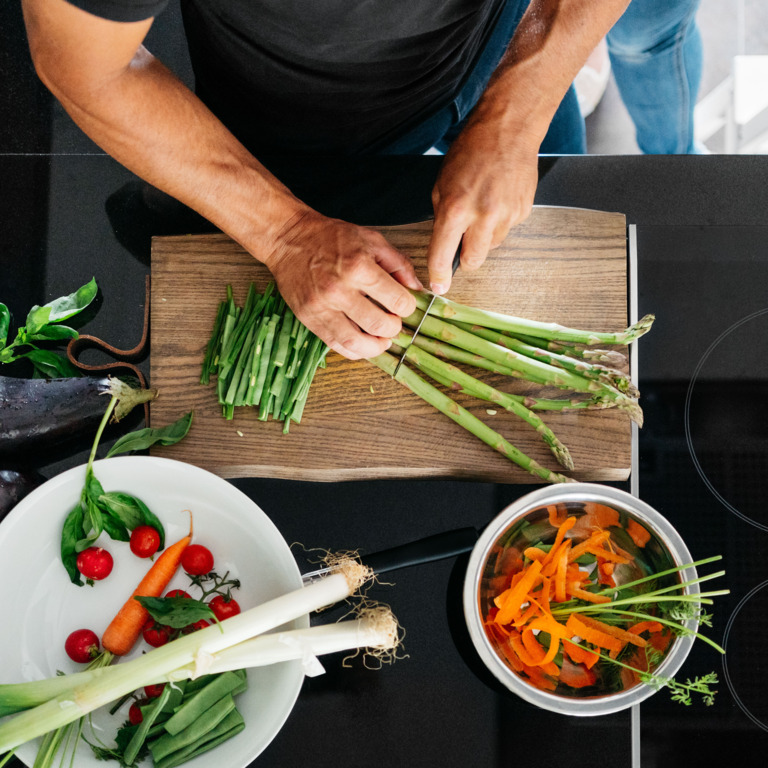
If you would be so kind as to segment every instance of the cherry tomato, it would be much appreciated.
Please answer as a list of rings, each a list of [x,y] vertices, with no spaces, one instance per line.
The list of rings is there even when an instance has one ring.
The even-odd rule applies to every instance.
[[[145,623],[142,630],[142,634],[145,641],[150,645],[154,647],[158,647],[164,645],[169,641],[170,635],[168,628],[157,624],[154,619],[150,618]]]
[[[65,642],[65,650],[68,656],[74,661],[80,663],[87,663],[94,659],[99,653],[100,644],[98,636],[92,631],[88,629],[79,629],[72,632],[67,638]]]
[[[192,544],[185,549],[181,559],[181,565],[185,572],[191,575],[203,575],[212,571],[214,567],[214,561],[213,556],[207,548],[198,544]]]
[[[202,619],[192,624],[188,625],[182,629],[182,634],[189,634],[209,626],[209,621]]]
[[[140,724],[143,720],[143,715],[140,707],[145,705],[148,701],[145,699],[140,699],[132,704],[129,710],[128,716],[131,724],[136,725]]]
[[[191,598],[190,594],[183,590],[179,589],[173,589],[166,594],[165,597]]]
[[[130,538],[130,548],[133,553],[139,557],[144,558],[150,557],[156,553],[160,544],[160,535],[154,527],[146,525],[142,525],[135,528],[132,532]]]
[[[144,687],[144,691],[147,697],[151,699],[160,696],[165,687],[165,683],[160,684],[155,684],[149,685]]]
[[[223,595],[217,595],[212,598],[208,604],[211,609],[218,620],[222,621],[232,616],[239,614],[241,610],[237,601],[231,598],[228,601]]]
[[[79,553],[76,559],[76,567],[86,579],[94,581],[100,580],[105,578],[111,573],[113,566],[113,559],[109,552],[103,548],[94,546],[86,549]]]

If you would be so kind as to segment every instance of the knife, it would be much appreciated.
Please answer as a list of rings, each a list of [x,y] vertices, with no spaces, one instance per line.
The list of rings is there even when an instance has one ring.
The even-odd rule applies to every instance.
[[[428,305],[412,336],[411,346],[414,342],[438,295],[433,293]],[[460,264],[462,247],[460,242],[453,259],[452,270],[452,276],[454,276]],[[391,378],[395,378],[404,360],[408,350],[407,346],[401,354]]]
[[[372,569],[374,573],[379,574],[407,567],[444,559],[466,553],[473,548],[479,536],[479,532],[474,526],[446,531],[371,554],[360,556],[361,562]],[[324,567],[302,575],[302,583],[306,585],[323,577],[332,570],[328,567]]]

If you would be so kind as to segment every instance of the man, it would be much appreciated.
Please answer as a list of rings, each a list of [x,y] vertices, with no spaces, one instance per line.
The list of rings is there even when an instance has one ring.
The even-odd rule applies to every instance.
[[[37,72],[75,121],[100,146],[138,176],[200,213],[268,267],[294,313],[333,349],[350,358],[372,357],[384,351],[416,304],[406,289],[421,287],[410,262],[373,231],[323,216],[306,205],[257,161],[258,151],[285,142],[296,151],[345,151],[351,154],[423,152],[433,144],[450,143],[433,194],[435,222],[428,254],[430,289],[444,294],[450,286],[453,254],[462,242],[462,269],[475,270],[531,208],[537,182],[537,155],[549,130],[561,151],[568,143],[575,103],[571,83],[591,51],[625,10],[629,0],[442,0],[438,3],[423,0],[182,0],[198,94],[192,93],[141,44],[166,0],[22,0],[31,50]]]

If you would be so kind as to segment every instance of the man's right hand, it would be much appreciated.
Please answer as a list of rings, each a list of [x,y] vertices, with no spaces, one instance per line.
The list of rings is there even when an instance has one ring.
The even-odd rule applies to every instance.
[[[394,248],[377,232],[338,220],[325,217],[310,209],[291,220],[279,237],[274,251],[263,260],[274,275],[281,293],[300,320],[334,350],[351,359],[373,357],[385,351],[401,328],[401,318],[412,313],[416,308],[415,299],[406,288],[422,289],[409,259]]]

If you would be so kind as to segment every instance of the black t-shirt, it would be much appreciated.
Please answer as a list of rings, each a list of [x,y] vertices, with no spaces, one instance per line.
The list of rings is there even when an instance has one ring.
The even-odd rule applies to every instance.
[[[357,153],[373,150],[451,101],[478,58],[504,0],[180,0],[198,95],[237,136],[253,149]],[[168,0],[68,0],[87,11],[112,20],[135,21],[159,14]]]

